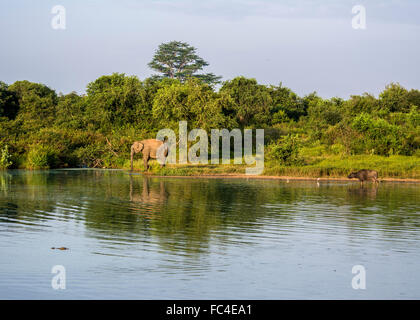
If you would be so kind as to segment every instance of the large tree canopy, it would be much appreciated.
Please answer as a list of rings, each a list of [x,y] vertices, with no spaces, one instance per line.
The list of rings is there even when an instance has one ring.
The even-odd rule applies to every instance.
[[[210,64],[196,54],[196,48],[195,48],[187,43],[177,41],[173,41],[161,44],[156,51],[152,61],[148,64],[150,68],[159,72],[161,75],[156,77],[175,78],[183,82],[190,77],[198,78],[207,83],[210,84],[218,83],[221,78],[220,76],[216,76],[212,73],[200,74],[196,73]]]
[[[258,84],[255,79],[249,79],[242,76],[225,82],[220,90],[220,93],[225,93],[229,95],[233,101],[233,106],[227,110],[227,114],[234,116],[241,127],[254,126],[263,126],[270,121],[270,111],[273,101],[269,90],[266,86]]]
[[[57,95],[54,90],[42,84],[34,83],[25,80],[23,81],[17,81],[8,87],[8,90],[16,95],[19,105],[18,111],[16,119],[22,122],[23,127],[28,130],[33,130],[35,131],[44,126],[54,121],[55,117],[55,109],[57,102]]]
[[[142,118],[142,114],[147,112],[147,106],[145,100],[145,90],[140,80],[135,76],[127,76],[124,74],[114,73],[111,75],[103,76],[88,84],[87,89],[86,109],[87,117],[94,126],[105,132],[110,130],[116,126],[121,127],[121,126],[134,123],[138,119]]]
[[[9,90],[8,89],[8,85],[0,80],[0,117],[4,116],[10,119],[14,119],[15,118],[18,111],[19,106],[17,97],[15,93]]]

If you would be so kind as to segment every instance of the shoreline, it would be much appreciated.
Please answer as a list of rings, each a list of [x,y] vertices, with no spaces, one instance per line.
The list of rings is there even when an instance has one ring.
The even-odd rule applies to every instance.
[[[130,171],[132,170],[121,168],[56,168],[54,169],[37,169],[33,170],[29,169],[8,169],[4,171],[13,170],[36,171],[61,170],[65,171],[68,170],[93,170],[116,171],[122,171],[130,175],[141,175],[156,178],[168,178],[201,179],[237,179],[270,180],[299,181],[312,181],[335,182],[359,182],[359,179],[349,179],[346,177],[320,177],[290,176],[260,175],[250,175],[234,173],[232,174],[227,173],[203,174],[179,175],[166,175],[156,174],[152,172],[145,172],[138,170]],[[378,178],[379,182],[420,183],[420,179],[408,178],[394,178],[386,177],[384,178]],[[372,181],[367,181],[365,182],[369,183]]]
[[[210,174],[200,175],[156,175],[152,173],[134,172],[133,173],[152,177],[157,178],[187,178],[198,179],[202,178],[209,179],[249,179],[274,180],[297,181],[313,181],[336,182],[360,182],[356,179],[349,179],[344,177],[316,178],[309,177],[283,176],[254,175],[236,174],[216,174],[208,175]],[[420,179],[402,178],[383,178],[378,180],[381,182],[393,182],[416,183],[420,183]],[[128,174],[132,174],[130,170]],[[367,181],[368,184],[371,181]]]

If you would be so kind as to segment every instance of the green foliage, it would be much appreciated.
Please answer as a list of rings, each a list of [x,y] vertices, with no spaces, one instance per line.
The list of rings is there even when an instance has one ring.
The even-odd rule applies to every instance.
[[[85,112],[86,102],[86,98],[77,94],[77,93],[73,92],[66,95],[61,95],[58,99],[58,103],[56,109],[56,115],[55,124],[61,128],[76,129],[80,129],[86,127],[86,118],[83,116]]]
[[[308,124],[312,126],[314,125],[324,127],[328,126],[332,126],[338,123],[342,120],[342,112],[341,108],[343,103],[342,99],[334,98],[330,100],[325,100],[318,98],[310,101],[307,111],[308,115]]]
[[[392,178],[405,178],[420,179],[420,158],[416,157],[398,156],[389,156],[389,157],[373,155],[359,155],[346,157],[334,156],[328,157],[312,164],[306,165],[287,166],[278,164],[265,167],[264,174],[268,175],[289,176],[299,176],[316,178],[321,177],[346,177],[349,172],[367,168],[375,168],[378,172],[380,179],[385,177]]]
[[[385,90],[379,95],[380,99],[379,100],[382,110],[383,109],[387,112],[407,112],[410,108],[410,104],[408,100],[408,91],[399,84],[391,83],[390,85],[386,86]]]
[[[364,146],[364,150],[373,154],[384,155],[388,155],[405,153],[402,147],[403,143],[404,135],[400,127],[390,124],[386,120],[379,118],[375,119],[370,115],[363,113],[356,117],[355,117],[352,123],[352,127],[358,132],[363,134],[363,139],[359,140]]]
[[[278,143],[274,143],[268,146],[267,159],[270,160],[275,161],[279,163],[285,165],[289,165],[301,163],[301,159],[299,157],[299,144],[297,136],[288,135],[276,141]]]
[[[222,115],[222,107],[230,104],[229,97],[225,95],[219,95],[213,92],[210,86],[203,84],[196,80],[190,79],[185,84],[178,81],[173,83],[169,86],[164,87],[158,90],[155,96],[152,112],[155,119],[159,119],[163,127],[177,129],[178,122],[183,120],[188,121],[189,128],[201,128],[205,130],[212,128],[222,128],[231,126],[232,120]]]
[[[232,80],[225,82],[220,90],[221,94],[226,94],[230,96],[232,100],[232,105],[225,109],[225,116],[232,116],[238,123],[241,127],[252,126],[267,126],[270,122],[270,110],[272,106],[273,100],[267,87],[263,85],[259,85],[255,79],[248,79],[244,77],[237,77]]]
[[[5,145],[4,147],[0,149],[0,169],[6,169],[12,166],[13,162],[11,160],[12,156],[9,152],[8,147],[8,145]]]
[[[39,168],[72,167],[126,168],[130,154],[130,146],[133,141],[155,137],[159,129],[170,128],[177,132],[179,121],[187,121],[189,130],[200,127],[210,134],[211,129],[232,128],[250,129],[265,128],[267,172],[291,173],[332,175],[344,172],[344,168],[337,168],[331,159],[343,161],[363,156],[375,158],[380,156],[407,161],[407,156],[420,157],[420,91],[413,89],[409,91],[398,84],[389,84],[377,99],[372,95],[351,96],[347,101],[339,98],[323,99],[314,92],[301,98],[290,89],[281,85],[269,86],[260,84],[254,79],[240,77],[224,82],[219,90],[202,80],[196,72],[205,65],[195,56],[195,51],[185,44],[173,44],[174,48],[162,47],[169,52],[175,48],[183,51],[177,59],[197,58],[198,64],[189,63],[177,74],[167,69],[161,69],[165,76],[148,78],[141,81],[136,77],[119,73],[103,76],[88,84],[85,96],[74,93],[56,95],[55,91],[42,84],[19,80],[10,86],[0,81],[0,146],[8,146],[0,149],[1,161],[0,167]],[[208,166],[192,170],[199,173],[224,172],[242,172],[244,167],[226,166]],[[153,172],[161,174],[179,173],[175,167],[162,169],[152,164]],[[393,165],[392,169],[382,171],[390,175],[393,171],[401,173],[403,166]],[[181,174],[189,174],[191,167],[182,167]],[[142,168],[142,160],[137,160],[138,168]],[[366,167],[374,168],[375,162]],[[346,170],[353,167],[346,163]]]
[[[0,81],[0,117],[6,117],[9,119],[14,119],[18,113],[19,107],[17,96],[14,92],[10,91],[7,84],[5,83]]]
[[[88,84],[87,88],[86,107],[86,120],[94,129],[105,133],[111,131],[113,127],[121,127],[128,124],[133,124],[137,121],[144,121],[144,115],[147,115],[150,108],[146,101],[146,93],[142,84],[136,76],[125,76],[125,74],[115,73],[109,76],[103,76]]]
[[[346,153],[346,149],[344,145],[338,143],[330,146],[330,152],[334,155],[345,155]]]
[[[58,157],[55,150],[50,146],[38,145],[34,145],[30,150],[27,157],[27,167],[30,169],[46,169],[55,167],[58,160]]]
[[[326,155],[327,153],[327,146],[323,144],[318,140],[317,142],[310,146],[300,147],[299,152],[300,156],[304,158],[308,158],[321,157]]]
[[[54,122],[57,100],[57,96],[55,91],[42,84],[34,83],[24,80],[26,81],[17,81],[7,89],[17,96],[19,105],[19,111],[16,118],[22,125],[22,130],[35,131]]]
[[[273,113],[272,117],[272,121],[271,121],[273,125],[285,122],[289,122],[290,120],[287,115],[287,113],[283,110],[279,110],[274,113]]]
[[[196,54],[196,49],[187,43],[176,41],[172,41],[170,42],[161,44],[156,51],[152,60],[148,65],[151,68],[161,73],[162,77],[166,77],[179,80],[183,82],[189,78],[194,77],[199,79],[206,83],[211,84],[218,83],[221,77],[215,75],[211,73],[203,74],[195,74],[209,64]]]
[[[289,122],[291,118],[296,121],[302,116],[306,115],[307,106],[305,103],[304,99],[301,98],[290,89],[286,87],[283,87],[281,83],[278,87],[274,86],[270,86],[270,94],[272,101],[271,113],[273,116],[272,120],[272,124],[283,122]]]
[[[349,100],[345,101],[343,105],[344,112],[348,119],[355,116],[363,112],[370,114],[379,111],[379,101],[372,95],[366,93],[361,96],[356,95],[352,95]]]

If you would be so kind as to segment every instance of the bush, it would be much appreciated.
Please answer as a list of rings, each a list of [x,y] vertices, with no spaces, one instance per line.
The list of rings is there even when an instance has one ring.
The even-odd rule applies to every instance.
[[[359,141],[366,151],[372,154],[383,155],[388,155],[404,153],[401,147],[405,138],[406,138],[400,126],[393,125],[381,118],[376,119],[369,115],[364,113],[363,113],[353,119],[352,126],[355,130],[364,135],[363,141]]]
[[[28,154],[27,159],[27,167],[31,169],[46,169],[51,168],[56,166],[58,162],[58,157],[55,151],[51,147],[40,145],[42,146],[37,145],[37,146],[32,147]]]
[[[296,164],[301,162],[301,159],[299,157],[299,148],[298,139],[296,135],[292,136],[293,135],[288,135],[277,141],[277,142],[270,145],[268,147],[267,159],[270,160],[277,161],[281,164],[288,165]]]
[[[1,149],[0,154],[0,169],[6,169],[10,167],[13,163],[12,164],[11,157],[12,157],[8,150],[8,146],[6,145]]]
[[[309,158],[318,157],[322,156],[326,154],[326,146],[321,144],[319,140],[310,146],[308,146],[300,148],[300,150],[299,154],[304,158]]]
[[[332,154],[337,155],[345,155],[346,153],[346,147],[341,144],[337,143],[330,146],[330,150]]]
[[[92,145],[88,145],[81,147],[74,151],[74,155],[79,159],[81,167],[103,167],[103,158],[105,147],[101,144],[90,144]]]

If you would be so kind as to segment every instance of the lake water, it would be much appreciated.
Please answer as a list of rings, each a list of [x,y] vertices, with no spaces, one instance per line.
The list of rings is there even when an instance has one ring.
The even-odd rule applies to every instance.
[[[357,182],[307,182],[235,179],[153,178],[121,171],[101,170],[65,170],[31,171],[0,171],[0,299],[7,299],[296,299],[420,299],[420,185],[412,183],[381,183],[377,189],[372,183],[361,188]],[[56,264],[65,267],[65,290],[52,289],[52,279],[58,275],[51,271]],[[359,272],[352,274],[352,267],[360,264],[365,270],[366,289],[352,289],[352,278],[364,276]],[[52,247],[66,247],[70,250],[53,250]]]

